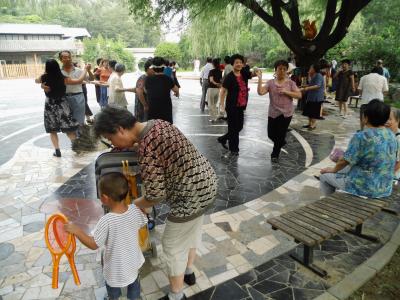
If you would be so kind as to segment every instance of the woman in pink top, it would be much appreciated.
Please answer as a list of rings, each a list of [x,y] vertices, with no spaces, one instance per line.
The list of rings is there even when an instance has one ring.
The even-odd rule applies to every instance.
[[[271,160],[277,163],[281,149],[286,143],[286,134],[294,112],[293,98],[301,98],[301,93],[294,81],[287,77],[288,62],[284,60],[279,60],[274,64],[276,78],[269,80],[263,87],[262,82],[262,75],[261,71],[256,72],[259,79],[257,91],[260,96],[269,93],[270,102],[268,116],[268,136],[274,143]]]

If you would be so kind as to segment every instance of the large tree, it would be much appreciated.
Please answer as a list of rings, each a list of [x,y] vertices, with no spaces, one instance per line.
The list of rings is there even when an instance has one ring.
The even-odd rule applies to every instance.
[[[315,6],[323,4],[324,8],[320,12],[321,16],[325,10],[324,17],[318,30],[318,34],[313,39],[305,39],[302,27],[302,21],[311,17],[308,15],[300,16],[299,1],[295,0],[178,0],[129,0],[131,11],[136,14],[144,15],[162,20],[167,21],[170,16],[184,12],[188,12],[189,18],[195,18],[198,14],[216,11],[220,8],[225,8],[229,5],[241,5],[248,9],[249,12],[259,17],[267,24],[275,29],[289,49],[295,54],[298,65],[305,67],[309,66],[313,62],[323,57],[326,52],[337,44],[346,36],[349,26],[356,16],[371,0],[316,0],[307,2],[315,2]]]

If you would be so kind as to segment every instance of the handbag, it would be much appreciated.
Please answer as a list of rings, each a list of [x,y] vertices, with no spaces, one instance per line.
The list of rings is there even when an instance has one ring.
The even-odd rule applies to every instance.
[[[337,148],[333,149],[333,150],[329,156],[329,157],[332,161],[336,163],[337,161],[338,163],[338,160],[344,156],[344,150],[340,148]]]

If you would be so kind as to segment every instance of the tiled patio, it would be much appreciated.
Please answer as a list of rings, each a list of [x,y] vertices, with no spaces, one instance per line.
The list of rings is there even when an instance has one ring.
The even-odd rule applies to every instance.
[[[185,288],[185,293],[193,299],[231,299],[312,299],[337,282],[378,249],[382,244],[374,244],[343,234],[325,242],[316,252],[317,264],[323,264],[331,275],[327,280],[321,279],[290,259],[287,254],[298,245],[281,232],[272,230],[265,220],[319,199],[318,181],[312,176],[322,167],[331,163],[327,157],[333,146],[345,148],[348,139],[357,127],[357,113],[345,120],[337,116],[336,108],[328,104],[329,115],[326,121],[318,122],[318,129],[312,133],[300,129],[306,119],[297,114],[292,123],[293,131],[288,134],[288,144],[279,164],[271,164],[268,157],[272,148],[266,136],[266,99],[252,94],[241,139],[241,152],[238,158],[228,159],[224,157],[225,151],[215,141],[216,137],[227,129],[224,123],[210,124],[207,115],[201,115],[198,111],[199,90],[189,87],[182,91],[181,100],[174,100],[174,115],[176,126],[185,133],[212,163],[219,177],[218,194],[215,207],[208,213],[203,226],[203,244],[198,250],[199,256],[195,264],[197,282],[194,286]],[[43,232],[45,218],[54,212],[60,211],[90,232],[103,211],[96,195],[93,163],[99,152],[77,154],[64,149],[62,159],[52,158],[48,136],[42,135],[27,141],[20,146],[12,159],[0,167],[0,298],[9,299],[103,299],[105,290],[98,253],[87,249],[78,244],[76,262],[82,284],[78,287],[74,285],[67,261],[63,260],[60,269],[60,284],[57,290],[51,289],[51,258],[44,244]],[[169,289],[160,241],[168,208],[163,205],[157,208],[157,226],[151,236],[158,244],[159,258],[148,257],[141,273],[142,299],[158,299]],[[388,239],[399,221],[389,214],[379,214],[365,225],[367,230],[380,236],[382,242]]]

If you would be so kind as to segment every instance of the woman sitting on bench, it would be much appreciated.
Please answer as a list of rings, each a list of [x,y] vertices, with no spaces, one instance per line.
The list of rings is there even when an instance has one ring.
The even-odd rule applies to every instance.
[[[350,142],[343,158],[339,159],[335,167],[331,168],[325,168],[321,170],[320,183],[321,193],[326,196],[332,193],[337,189],[356,195],[371,198],[378,198],[390,196],[392,189],[392,182],[394,175],[394,167],[396,162],[397,142],[393,132],[384,126],[390,115],[390,107],[379,100],[375,99],[368,103],[365,108],[363,121],[364,125],[364,130],[355,133]]]

